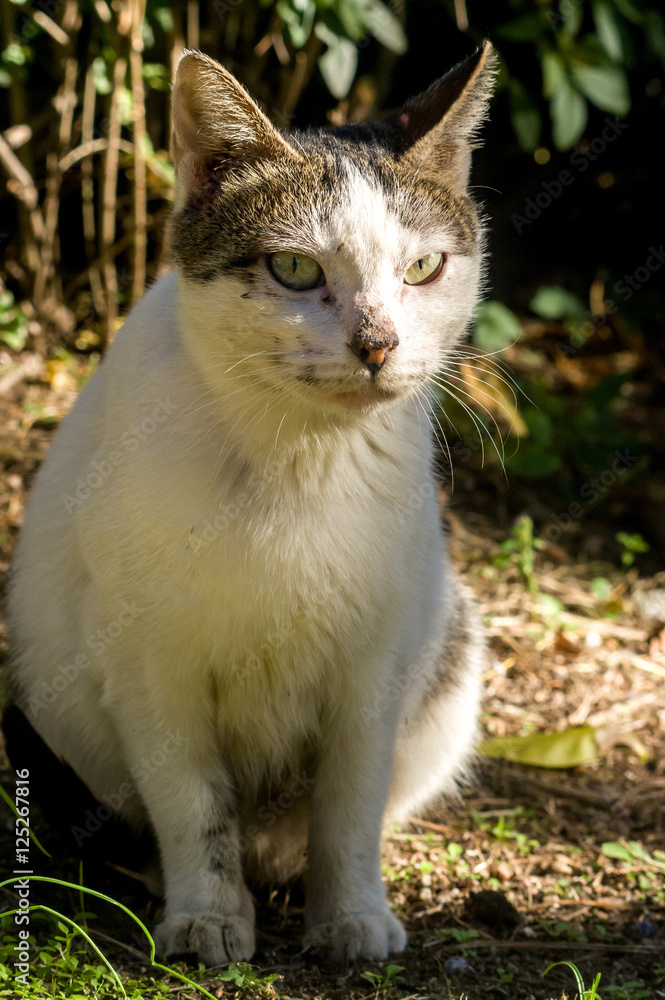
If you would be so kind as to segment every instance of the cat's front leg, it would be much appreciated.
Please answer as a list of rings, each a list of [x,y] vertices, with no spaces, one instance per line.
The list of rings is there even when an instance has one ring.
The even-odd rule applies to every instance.
[[[309,849],[305,945],[317,945],[332,962],[348,962],[359,958],[383,959],[405,947],[406,935],[401,923],[390,911],[381,878],[380,845],[382,820],[390,779],[397,712],[389,711],[379,716],[362,710],[364,699],[356,700],[350,692],[343,711],[334,713],[321,734],[322,757],[312,795]]]
[[[241,848],[233,787],[222,763],[201,753],[201,747],[213,745],[214,740],[203,738],[199,723],[198,732],[185,724],[182,729],[170,729],[166,740],[158,738],[160,727],[151,733],[144,724],[141,730],[136,726],[132,737],[131,770],[147,808],[159,844],[165,887],[165,914],[154,935],[157,951],[163,955],[193,953],[208,966],[250,959],[255,949],[253,900],[243,881]]]
[[[207,965],[220,965],[231,961],[250,960],[255,949],[253,900],[243,881],[238,822],[230,810],[230,803],[208,795],[209,789],[201,788],[197,797],[201,810],[197,815],[181,813],[177,801],[173,801],[174,814],[188,817],[179,823],[180,834],[173,835],[163,829],[159,838],[164,872],[166,903],[165,915],[153,934],[157,949],[163,955],[193,953]]]

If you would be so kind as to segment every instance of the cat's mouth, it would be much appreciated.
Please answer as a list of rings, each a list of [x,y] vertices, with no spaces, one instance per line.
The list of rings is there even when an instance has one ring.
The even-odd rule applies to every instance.
[[[403,394],[393,388],[372,380],[355,389],[337,392],[333,396],[334,400],[349,409],[364,409],[373,408],[397,398]]]
[[[308,367],[303,371],[298,373],[296,377],[298,381],[308,387],[307,392],[314,392],[324,404],[328,401],[342,406],[347,410],[371,410],[401,398],[408,394],[412,386],[408,384],[408,379],[387,377],[383,372],[371,377],[363,377],[363,373],[356,372],[349,376],[345,377],[315,373],[312,367]]]

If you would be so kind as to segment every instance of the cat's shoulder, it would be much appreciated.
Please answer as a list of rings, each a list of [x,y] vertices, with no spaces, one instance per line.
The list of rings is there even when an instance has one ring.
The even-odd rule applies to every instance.
[[[180,320],[178,281],[178,272],[170,268],[151,286],[133,310],[128,314],[118,332],[112,346],[116,352],[119,344],[124,351],[134,344],[145,347],[154,339],[166,344],[178,340]]]

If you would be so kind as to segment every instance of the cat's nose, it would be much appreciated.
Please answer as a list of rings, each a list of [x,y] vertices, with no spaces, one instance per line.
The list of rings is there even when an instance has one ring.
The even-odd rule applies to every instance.
[[[374,378],[383,366],[388,354],[398,346],[399,340],[396,332],[392,331],[379,335],[361,329],[354,337],[349,346],[369,370]]]

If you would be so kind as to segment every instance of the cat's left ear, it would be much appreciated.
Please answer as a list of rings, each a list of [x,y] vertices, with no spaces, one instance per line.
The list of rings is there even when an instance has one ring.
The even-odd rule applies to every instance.
[[[176,209],[193,199],[203,203],[223,177],[225,170],[239,169],[243,164],[262,159],[285,161],[298,155],[262,112],[246,91],[231,73],[213,59],[199,52],[190,51],[185,53],[178,64],[172,97],[173,125],[171,148],[176,170]]]
[[[408,102],[401,113],[394,119],[399,161],[412,168],[421,176],[432,174],[462,195],[467,189],[472,149],[478,145],[476,135],[486,116],[495,80],[497,57],[491,44],[486,41],[479,50],[457,65],[422,94]]]

